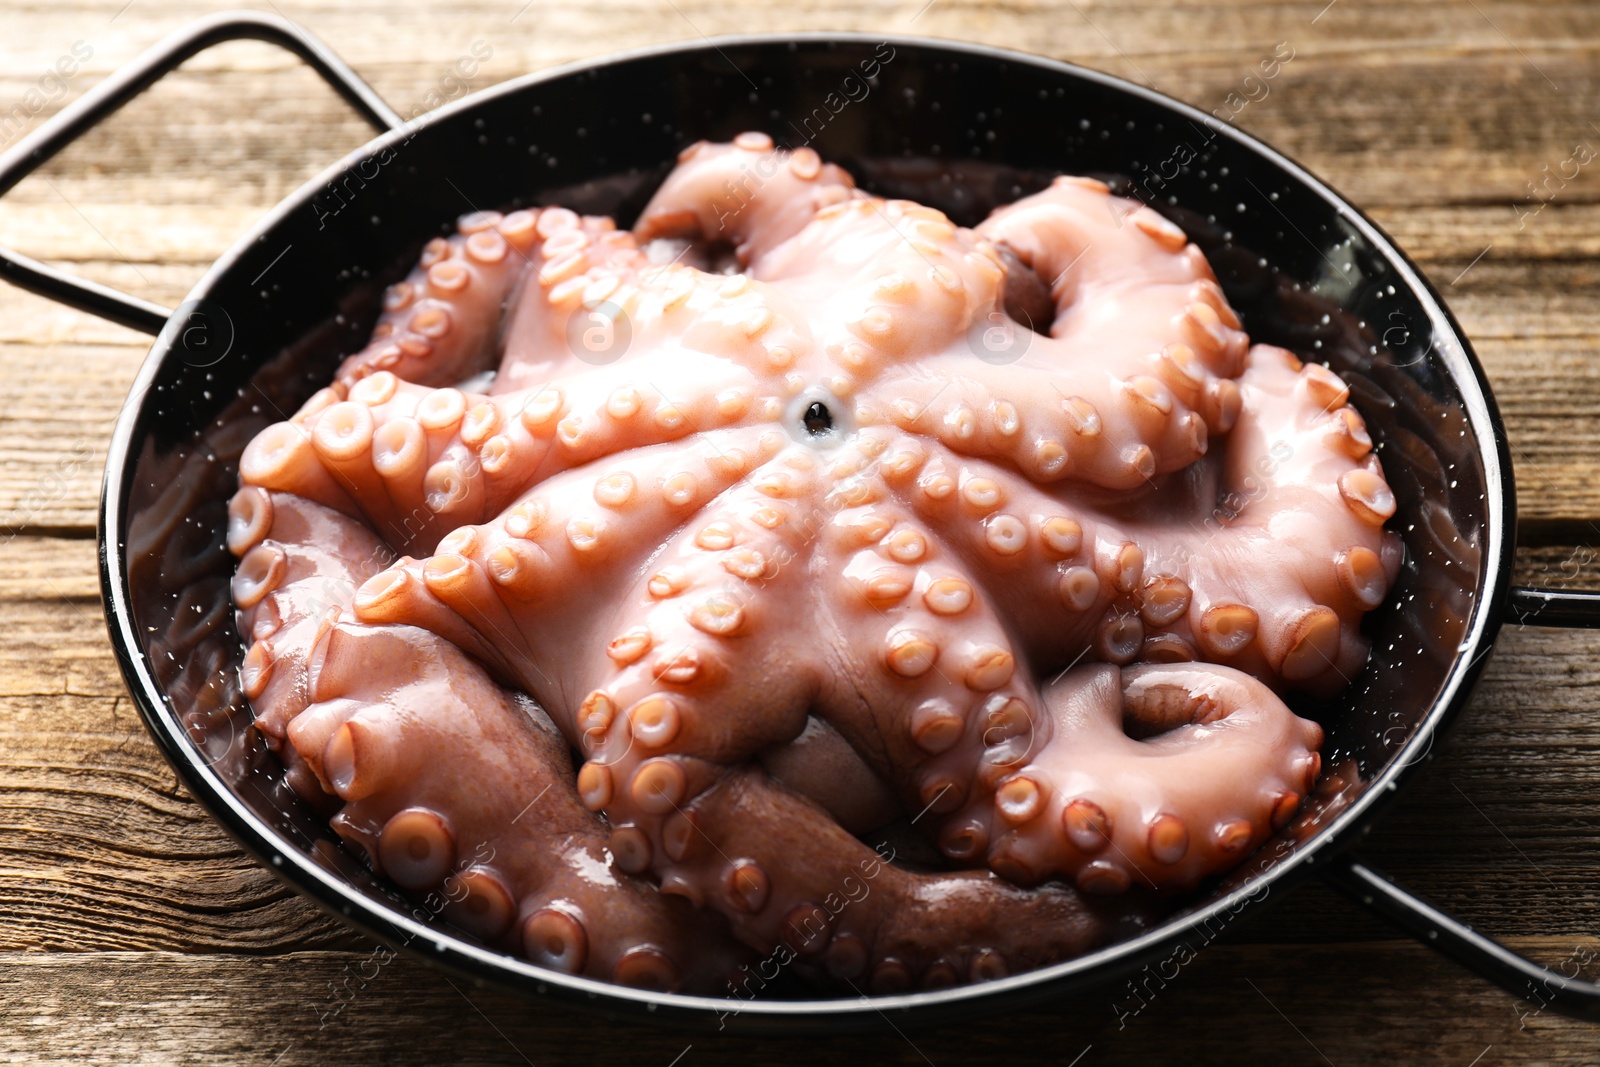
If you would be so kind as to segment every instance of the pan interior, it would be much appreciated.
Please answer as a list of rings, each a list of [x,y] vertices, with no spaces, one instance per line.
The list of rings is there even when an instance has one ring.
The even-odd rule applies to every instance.
[[[495,89],[369,148],[288,202],[201,284],[183,329],[164,333],[125,417],[120,484],[113,485],[119,570],[107,579],[126,586],[128,671],[163,696],[143,698],[147,717],[170,725],[169,753],[208,772],[274,836],[257,841],[230,820],[255,851],[318,866],[376,909],[397,909],[442,936],[469,939],[374,878],[283,784],[281,768],[253,735],[235,674],[243,652],[233,627],[223,530],[240,450],[259,429],[292,413],[370,332],[383,286],[403,276],[423,244],[467,210],[557,204],[630,222],[686,143],[762,128],[791,148],[807,144],[850,169],[869,191],[931,203],[967,225],[1064,172],[1099,176],[1170,215],[1205,251],[1252,337],[1328,364],[1350,383],[1396,492],[1408,558],[1395,595],[1366,621],[1374,655],[1339,700],[1297,708],[1328,727],[1322,781],[1303,813],[1240,872],[1182,902],[1176,914],[1195,911],[1287,859],[1417,749],[1406,748],[1460,682],[1458,656],[1487,633],[1473,609],[1493,597],[1504,546],[1504,471],[1487,421],[1492,413],[1470,354],[1437,304],[1372,234],[1277,159],[1233,137],[1220,121],[1182,112],[1110,80],[1011,56],[906,41],[739,41],[648,54]]]

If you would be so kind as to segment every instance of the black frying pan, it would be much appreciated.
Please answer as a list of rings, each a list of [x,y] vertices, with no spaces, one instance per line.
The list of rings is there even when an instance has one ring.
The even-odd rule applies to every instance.
[[[886,1012],[948,1023],[961,1012],[1016,1007],[1113,979],[1213,936],[1244,908],[1315,874],[1514,993],[1578,1016],[1600,1017],[1600,987],[1544,969],[1436,910],[1361,863],[1348,849],[1465,705],[1503,620],[1562,626],[1600,626],[1600,596],[1510,587],[1516,501],[1503,429],[1480,365],[1440,298],[1377,226],[1299,166],[1220,120],[1105,75],[998,49],[924,40],[838,35],[732,38],[632,53],[512,80],[406,124],[322,44],[283,19],[240,13],[210,18],[168,40],[78,100],[0,158],[0,194],[190,55],[221,41],[252,37],[287,47],[313,65],[381,134],[282,203],[209,270],[176,313],[0,250],[0,270],[12,283],[157,336],[115,429],[105,476],[100,526],[101,572],[109,630],[129,689],[152,735],[194,796],[274,873],[360,929],[475,979],[670,1021],[793,1029],[838,1028]],[[424,243],[469,209],[557,203],[630,221],[685,143],[758,129],[847,165],[868,190],[930,201],[966,225],[1062,172],[1104,175],[1177,220],[1205,250],[1252,336],[1328,363],[1349,381],[1396,492],[1408,559],[1391,601],[1366,620],[1374,657],[1339,701],[1296,707],[1329,727],[1322,779],[1299,817],[1239,871],[1191,897],[1154,929],[1076,960],[980,986],[863,1000],[796,999],[743,1002],[650,993],[559,975],[484,948],[371,875],[283,784],[281,770],[255,737],[235,675],[243,651],[233,629],[223,524],[241,447],[257,430],[295,410],[368,335],[383,285],[402,276]],[[876,58],[877,77],[862,83],[862,63]]]

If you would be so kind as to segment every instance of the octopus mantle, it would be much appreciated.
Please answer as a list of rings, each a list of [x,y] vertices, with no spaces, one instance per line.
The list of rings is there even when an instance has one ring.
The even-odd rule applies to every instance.
[[[1382,527],[1396,505],[1341,379],[1278,348],[1250,345],[1202,255],[1171,222],[1091,180],[1067,178],[965,230],[928,207],[863,195],[843,170],[749,134],[687,150],[632,232],[560,208],[468,216],[389,292],[371,343],[292,419],[265,430],[245,451],[230,526],[247,695],[294,785],[389,879],[436,902],[459,927],[548,967],[656,989],[751,990],[753,953],[777,952],[802,975],[880,992],[988,979],[1072,956],[1106,939],[1140,893],[1185,889],[1240,862],[1293,814],[1319,773],[1322,729],[1288,711],[1277,692],[1339,690],[1367,658],[1359,618],[1384,599],[1401,557]],[[907,824],[933,845],[919,864],[863,842]],[[730,245],[737,273],[710,270]]]

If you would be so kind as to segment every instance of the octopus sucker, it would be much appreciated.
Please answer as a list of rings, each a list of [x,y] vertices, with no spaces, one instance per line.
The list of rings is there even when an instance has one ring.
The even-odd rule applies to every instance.
[[[238,491],[230,501],[226,541],[226,546],[235,556],[242,556],[265,538],[271,530],[274,516],[271,494],[260,488],[248,487]]]
[[[1064,177],[966,229],[930,207],[865,194],[842,168],[752,133],[687,149],[630,230],[559,207],[464,216],[385,295],[372,337],[301,410],[245,447],[227,525],[246,694],[289,782],[369,864],[466,934],[552,970],[657,990],[759,995],[756,959],[781,953],[803,980],[879,994],[993,980],[1086,952],[1243,860],[1294,819],[1321,772],[1322,728],[1288,710],[1286,693],[1334,694],[1367,660],[1361,617],[1386,601],[1403,560],[1393,491],[1347,385],[1331,368],[1249,340],[1205,258],[1177,224],[1091,180]],[[922,834],[914,863],[888,843]]]

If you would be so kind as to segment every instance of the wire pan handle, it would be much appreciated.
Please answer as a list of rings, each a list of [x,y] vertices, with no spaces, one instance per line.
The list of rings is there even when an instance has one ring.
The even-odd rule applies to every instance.
[[[1600,984],[1553,970],[1527,958],[1434,907],[1353,856],[1337,856],[1324,875],[1326,881],[1405,932],[1460,963],[1514,995],[1579,1019],[1600,1020]],[[1520,624],[1569,628],[1600,628],[1600,593],[1513,587],[1507,604],[1511,614]]]
[[[199,21],[166,38],[62,110],[0,157],[0,197],[93,127],[194,55],[215,45],[248,38],[277,45],[299,56],[381,133],[401,126],[402,120],[369,85],[320,40],[289,20],[268,14],[242,11],[221,13]],[[0,277],[22,288],[148,334],[158,334],[172,313],[166,308],[44,264],[0,246]]]

